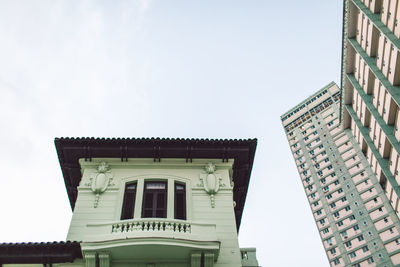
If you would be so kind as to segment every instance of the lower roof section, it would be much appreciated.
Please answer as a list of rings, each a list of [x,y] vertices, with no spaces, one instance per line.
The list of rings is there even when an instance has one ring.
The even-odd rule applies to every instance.
[[[68,242],[24,243],[0,243],[0,264],[46,264],[61,263],[72,262],[77,258],[82,259],[82,254],[80,244],[79,242],[72,242],[66,241]]]
[[[79,159],[84,159],[89,161],[93,158],[118,158],[122,161],[128,161],[129,158],[153,158],[155,162],[160,162],[164,158],[179,158],[186,159],[186,162],[190,162],[194,159],[220,159],[224,162],[228,162],[230,159],[234,159],[233,172],[233,180],[235,184],[234,191],[236,226],[239,229],[255,154],[257,139],[238,140],[226,139],[184,139],[154,138],[55,138],[55,144],[68,195],[72,209],[74,208],[77,197],[77,188],[81,179],[81,169],[79,163]]]

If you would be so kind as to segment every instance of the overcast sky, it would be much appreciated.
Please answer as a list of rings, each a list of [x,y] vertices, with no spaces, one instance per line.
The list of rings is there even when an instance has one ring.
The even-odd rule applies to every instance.
[[[157,0],[83,1],[31,0],[21,1],[0,1],[0,164],[2,176],[0,180],[0,242],[44,241],[65,240],[72,214],[53,142],[55,137],[168,137],[217,138],[258,138],[258,146],[239,236],[240,247],[256,247],[259,263],[263,266],[329,266],[326,256],[280,122],[279,116],[331,81],[339,83],[341,50],[342,1],[299,0],[277,1],[165,1]]]

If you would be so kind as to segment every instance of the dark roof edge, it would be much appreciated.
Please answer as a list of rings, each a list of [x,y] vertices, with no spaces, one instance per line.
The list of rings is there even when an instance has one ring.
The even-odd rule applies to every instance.
[[[46,264],[61,263],[72,262],[76,259],[82,259],[82,255],[80,243],[75,241],[69,241],[65,242],[61,241],[61,242],[21,243],[0,243],[0,264]]]

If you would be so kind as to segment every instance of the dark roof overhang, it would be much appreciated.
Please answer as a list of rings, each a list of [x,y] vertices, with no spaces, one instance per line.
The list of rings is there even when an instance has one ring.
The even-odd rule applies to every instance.
[[[158,138],[55,138],[55,144],[68,195],[72,209],[74,208],[77,197],[77,188],[81,179],[81,171],[79,163],[79,159],[91,160],[93,158],[120,158],[122,162],[131,158],[152,158],[156,161],[160,161],[163,158],[182,158],[189,162],[193,159],[221,159],[224,163],[230,159],[234,159],[233,171],[234,191],[234,199],[236,203],[235,213],[237,229],[239,229],[244,206],[257,143],[257,139],[238,140],[224,139],[180,139]]]
[[[45,264],[62,263],[73,262],[77,258],[82,258],[81,248],[79,242],[72,242],[66,241],[68,242],[24,243],[0,243],[0,264]]]

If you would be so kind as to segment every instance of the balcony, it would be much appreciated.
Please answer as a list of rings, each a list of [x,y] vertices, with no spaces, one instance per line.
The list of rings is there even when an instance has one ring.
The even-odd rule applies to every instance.
[[[191,252],[200,251],[214,254],[214,260],[217,260],[220,248],[220,243],[217,237],[215,224],[159,218],[147,218],[101,223],[92,223],[88,224],[82,242],[82,252],[101,251],[106,251],[110,253],[111,258],[116,258],[120,260],[127,260],[144,261],[147,259],[157,260],[158,259],[176,261],[190,261]]]

